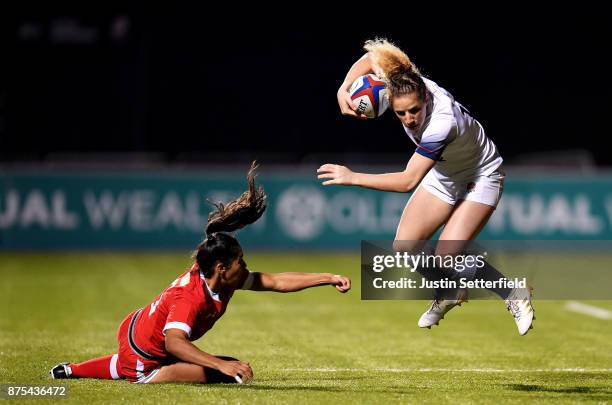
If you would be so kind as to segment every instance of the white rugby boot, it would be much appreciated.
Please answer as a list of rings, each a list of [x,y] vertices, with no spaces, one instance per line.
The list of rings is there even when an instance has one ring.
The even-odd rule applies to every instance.
[[[535,311],[531,302],[532,295],[531,288],[524,289],[513,289],[508,297],[505,301],[508,310],[513,316],[518,329],[519,334],[522,336],[526,334],[530,329],[533,329],[533,320],[535,320]]]
[[[439,325],[439,321],[443,319],[446,313],[456,306],[461,306],[462,302],[467,302],[467,289],[458,289],[456,299],[434,299],[426,312],[422,314],[418,322],[418,326],[421,328],[426,328],[430,329],[434,325]]]

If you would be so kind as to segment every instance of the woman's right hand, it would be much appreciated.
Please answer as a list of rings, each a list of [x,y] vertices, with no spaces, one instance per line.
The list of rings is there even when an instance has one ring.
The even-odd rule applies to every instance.
[[[236,361],[222,361],[218,367],[218,370],[227,375],[233,377],[239,376],[243,383],[247,383],[253,379],[253,372],[251,367],[248,362]]]
[[[337,91],[337,98],[340,109],[342,114],[351,116],[362,119],[367,119],[366,115],[358,113],[348,90],[345,89],[344,85]]]
[[[355,173],[348,168],[344,166],[332,164],[323,164],[317,171],[318,175],[318,179],[329,179],[322,182],[322,185],[326,186],[329,185],[354,185],[354,179]]]

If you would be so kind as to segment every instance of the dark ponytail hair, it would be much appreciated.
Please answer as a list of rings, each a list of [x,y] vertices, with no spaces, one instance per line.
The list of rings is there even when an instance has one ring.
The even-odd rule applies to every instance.
[[[241,246],[235,237],[222,232],[232,232],[256,221],[261,217],[266,208],[266,195],[262,187],[255,188],[255,173],[258,166],[254,160],[247,175],[248,189],[238,198],[225,205],[221,203],[212,203],[217,209],[210,213],[205,231],[206,239],[199,244],[193,255],[199,267],[204,273],[205,277],[211,277],[214,264],[219,261],[228,267],[241,251]]]

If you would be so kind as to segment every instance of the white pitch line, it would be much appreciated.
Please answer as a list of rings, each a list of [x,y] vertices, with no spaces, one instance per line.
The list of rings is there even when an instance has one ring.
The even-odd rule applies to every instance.
[[[612,319],[612,311],[597,307],[574,301],[569,301],[565,307],[567,310],[591,316],[599,319],[608,320]]]
[[[587,369],[583,368],[562,368],[540,369],[503,369],[481,368],[468,368],[464,369],[444,368],[375,368],[371,369],[361,368],[287,368],[282,371],[295,372],[326,372],[330,373],[339,372],[389,372],[393,373],[414,372],[462,372],[485,373],[527,372],[575,372],[579,373],[598,372],[612,372],[612,368]]]

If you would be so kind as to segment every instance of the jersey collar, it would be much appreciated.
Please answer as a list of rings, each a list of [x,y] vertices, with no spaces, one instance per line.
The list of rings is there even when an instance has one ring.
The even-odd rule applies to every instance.
[[[206,281],[206,279],[202,271],[201,270],[199,271],[200,277],[203,281],[206,288],[206,289],[213,300],[220,302],[221,302],[221,300],[218,293],[213,292],[208,285]]]

